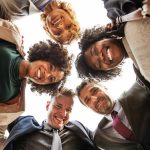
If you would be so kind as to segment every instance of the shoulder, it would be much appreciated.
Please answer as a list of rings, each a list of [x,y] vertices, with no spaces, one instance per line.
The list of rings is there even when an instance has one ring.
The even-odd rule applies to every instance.
[[[28,129],[29,128],[36,128],[34,129],[41,127],[37,121],[33,116],[22,116],[18,118],[14,121],[8,126],[8,131],[11,132],[11,130],[17,130],[15,129],[22,128],[24,130]]]

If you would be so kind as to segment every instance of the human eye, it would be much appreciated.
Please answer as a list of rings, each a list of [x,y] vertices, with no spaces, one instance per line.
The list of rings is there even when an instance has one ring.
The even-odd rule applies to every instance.
[[[55,69],[54,65],[50,64],[50,69],[51,71],[55,70]]]
[[[72,110],[73,109],[69,108],[65,110],[68,112],[72,112]]]
[[[56,78],[53,76],[49,76],[48,79],[50,83],[51,83],[55,82]]]
[[[92,95],[98,94],[97,93],[99,89],[96,87],[92,88],[91,91]]]
[[[86,97],[84,101],[86,103],[84,104],[88,104],[90,100],[90,97]]]
[[[63,30],[59,29],[58,30],[55,34],[55,36],[60,37],[62,35],[62,31]]]
[[[54,106],[58,109],[61,109],[62,107],[62,105],[60,104],[58,104]]]
[[[70,29],[72,26],[73,25],[70,24],[66,25],[66,29]]]

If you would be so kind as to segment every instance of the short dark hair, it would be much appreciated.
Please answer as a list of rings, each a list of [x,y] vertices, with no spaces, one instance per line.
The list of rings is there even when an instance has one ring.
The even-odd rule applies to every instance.
[[[72,98],[76,95],[75,92],[74,93],[72,89],[67,89],[69,88],[61,87],[63,88],[59,88],[56,93],[55,93],[51,96],[57,96],[59,94],[70,97],[72,97]]]
[[[78,97],[78,98],[83,105],[87,107],[80,99],[79,96],[80,98],[80,93],[83,88],[89,83],[97,84],[99,83],[95,80],[90,78],[89,79],[83,80],[80,85],[76,87],[76,93]]]
[[[35,44],[29,49],[28,54],[28,60],[31,62],[38,60],[43,60],[51,63],[55,66],[59,68],[60,70],[64,72],[64,76],[62,80],[56,83],[51,84],[47,85],[40,85],[35,83],[30,80],[29,79],[29,83],[31,83],[31,89],[32,91],[36,91],[40,93],[40,94],[44,92],[45,93],[47,93],[52,94],[57,91],[58,88],[63,86],[66,80],[66,76],[70,74],[71,67],[71,63],[72,57],[70,56],[68,56],[68,54],[67,50],[62,47],[58,44],[49,40],[47,40],[47,42],[40,41],[40,42]]]
[[[121,40],[122,39],[116,39],[117,37],[117,36],[109,34],[106,32],[104,27],[96,27],[96,26],[90,29],[86,29],[82,34],[81,39],[79,43],[79,47],[81,51],[80,55],[79,53],[75,62],[75,64],[79,77],[84,79],[84,78],[88,77],[93,78],[95,78],[99,80],[109,80],[119,75],[120,75],[122,63],[118,66],[113,69],[107,71],[101,70],[95,70],[88,66],[86,62],[84,57],[84,53],[90,46],[98,41],[105,39],[113,39],[114,41],[116,40],[119,45],[123,47],[121,48],[124,48],[123,44]]]

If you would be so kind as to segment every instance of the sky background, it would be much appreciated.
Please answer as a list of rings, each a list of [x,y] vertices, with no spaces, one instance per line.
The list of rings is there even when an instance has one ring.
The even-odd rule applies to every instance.
[[[111,21],[106,17],[106,11],[103,6],[103,3],[99,0],[64,0],[68,2],[69,2],[76,13],[76,16],[80,24],[81,30],[82,31],[87,28],[90,28],[96,25],[103,25]],[[46,34],[42,27],[42,24],[40,20],[40,13],[35,13],[35,14],[27,16],[28,17],[23,17],[15,22],[18,26],[19,27],[21,32],[24,37],[25,51],[27,52],[31,46],[35,43],[40,41],[44,41],[49,38]],[[130,59],[126,59],[124,64],[123,66],[123,70],[120,77],[118,77],[110,81],[105,82],[101,83],[104,84],[108,90],[109,93],[111,94],[112,98],[116,100],[123,91],[128,89],[133,83],[135,81],[135,77],[132,66],[132,63]],[[47,114],[45,106],[46,106],[46,100],[50,100],[50,96],[45,94],[39,95],[38,93],[34,92],[34,93],[30,91],[30,87],[31,86],[27,85],[26,92],[26,110],[24,114],[22,115],[33,115],[39,122],[40,123],[45,119]],[[94,130],[103,116],[95,113],[89,109],[83,106],[80,103],[77,97],[76,96],[74,106],[72,114],[70,120],[78,120],[81,122],[90,129]],[[81,83],[81,79],[78,78],[75,67],[74,62],[73,62],[72,66],[73,66],[71,73],[71,76],[68,77],[65,86],[74,90],[75,90],[77,86]],[[74,56],[73,61],[76,61],[75,60],[77,55],[80,51],[78,45],[78,41],[74,41],[71,45],[67,46],[67,47],[69,54],[73,54]]]

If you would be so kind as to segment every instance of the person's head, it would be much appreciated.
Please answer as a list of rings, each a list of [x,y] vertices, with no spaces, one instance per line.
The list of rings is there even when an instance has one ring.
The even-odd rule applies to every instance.
[[[51,94],[65,83],[66,77],[69,73],[70,75],[71,65],[71,57],[68,56],[68,54],[67,50],[60,46],[60,45],[49,40],[46,42],[42,42],[42,41],[33,45],[29,50],[28,55],[29,66],[27,72],[27,76],[29,80],[29,83],[31,83],[31,90],[35,91],[35,90],[40,93],[44,93],[43,92]]]
[[[122,40],[113,35],[108,34],[105,30],[104,27],[94,27],[91,29],[86,29],[83,33],[83,34],[79,43],[79,48],[81,49],[81,53],[78,56],[76,62],[76,67],[78,71],[80,77],[84,76],[91,77],[95,77],[103,79],[110,79],[120,74],[120,65],[123,60],[126,56],[126,53]]]
[[[80,101],[84,106],[88,107],[94,111],[100,114],[109,114],[113,108],[114,106],[114,102],[110,96],[109,96],[105,87],[99,84],[96,81],[89,79],[84,81],[77,87],[76,92],[77,90],[77,95]]]
[[[55,1],[53,1],[49,3],[42,14],[41,13],[41,18],[44,24],[44,26],[43,26],[45,30],[53,39],[62,44],[69,44],[73,39],[77,39],[79,36],[80,28],[78,23],[76,20],[75,14],[69,4],[65,2]]]
[[[72,111],[72,109],[74,102],[73,97],[74,99],[75,93],[73,91],[65,88],[64,88],[59,91],[59,92],[52,96],[52,97],[51,101],[48,101],[47,104],[46,108],[48,112],[47,123],[52,127],[58,129],[62,128],[62,127],[68,123],[70,118],[69,118]]]
[[[19,4],[18,4],[16,0],[10,0],[12,1],[8,0],[0,0],[0,18],[8,20],[12,20],[13,17],[18,15],[19,16],[23,15],[28,12],[26,11],[28,10],[27,8],[21,9]],[[31,2],[26,2],[26,6],[27,4],[29,7],[30,3]],[[22,1],[21,2],[22,4]]]

